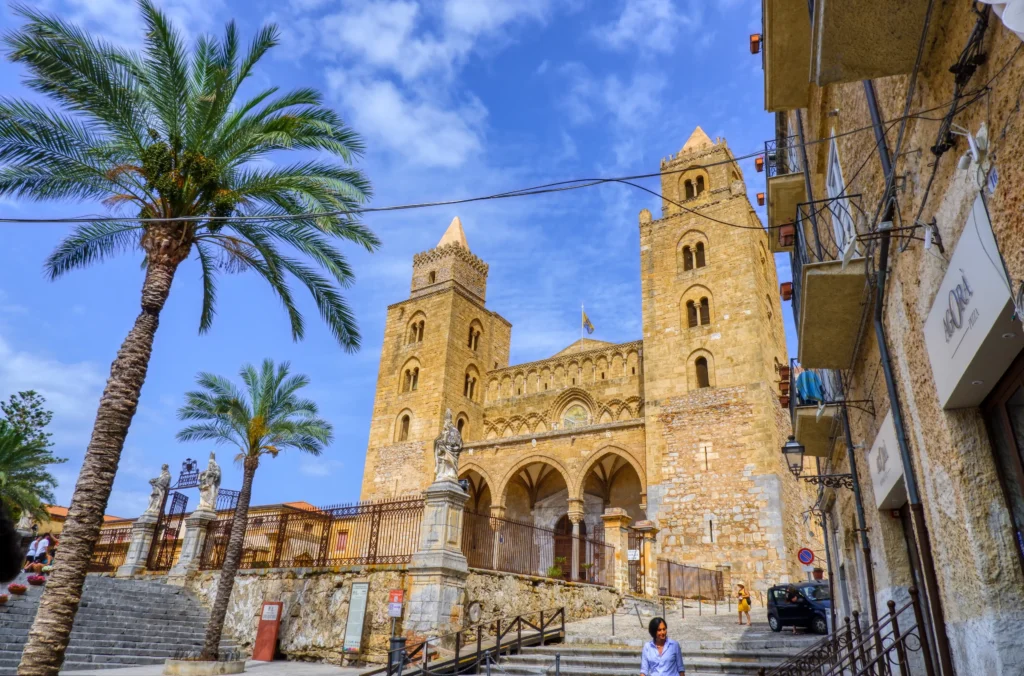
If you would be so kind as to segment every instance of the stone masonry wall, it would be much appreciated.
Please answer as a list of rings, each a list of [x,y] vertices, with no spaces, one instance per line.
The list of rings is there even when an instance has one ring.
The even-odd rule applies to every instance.
[[[225,631],[238,641],[243,650],[252,651],[263,601],[280,601],[284,603],[279,639],[281,652],[290,660],[320,661],[338,664],[348,659],[342,652],[352,582],[370,582],[363,638],[364,651],[359,659],[373,663],[386,663],[391,622],[387,615],[387,593],[393,589],[410,589],[406,572],[400,569],[370,569],[353,567],[348,569],[278,569],[243,571],[237,575],[225,623]],[[620,596],[613,590],[598,586],[473,569],[466,580],[466,604],[480,602],[483,620],[566,607],[566,622],[609,614],[617,606]],[[209,608],[215,600],[220,571],[203,571],[189,580],[188,587]],[[400,620],[397,629],[403,633]]]

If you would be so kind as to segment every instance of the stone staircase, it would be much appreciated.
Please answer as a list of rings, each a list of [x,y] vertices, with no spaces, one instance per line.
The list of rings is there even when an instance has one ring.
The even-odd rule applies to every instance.
[[[555,655],[560,653],[560,667],[558,673],[562,676],[635,676],[639,673],[640,651],[635,649],[616,649],[593,647],[555,645],[542,647],[523,648],[522,653],[503,657],[498,668],[491,671],[501,676],[552,676],[556,674]],[[687,676],[723,675],[732,676],[755,676],[761,667],[773,669],[791,656],[790,651],[766,650],[737,650],[687,649],[684,644],[683,650]]]
[[[62,671],[88,670],[157,664],[184,651],[196,651],[201,649],[208,612],[182,588],[152,581],[124,580],[91,575],[87,578],[80,608],[76,616]],[[42,587],[30,587],[24,596],[11,596],[7,604],[0,607],[0,676],[14,675],[42,594]],[[223,651],[238,650],[233,641],[226,640],[220,645]]]

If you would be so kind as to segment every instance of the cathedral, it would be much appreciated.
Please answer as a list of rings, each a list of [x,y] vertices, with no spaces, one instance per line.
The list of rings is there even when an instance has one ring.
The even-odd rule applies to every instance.
[[[662,214],[657,220],[646,208],[639,213],[643,336],[621,345],[583,338],[545,360],[509,365],[512,324],[486,305],[488,265],[471,251],[458,217],[453,220],[436,247],[413,257],[410,295],[388,308],[361,498],[373,500],[422,491],[433,478],[433,444],[449,408],[465,442],[458,469],[470,495],[466,510],[589,537],[603,537],[602,513],[620,507],[635,522],[653,523],[657,556],[676,562],[729,571],[733,582],[741,581],[755,588],[807,577],[807,569],[797,561],[797,550],[819,542],[802,507],[814,501],[809,488],[790,475],[780,450],[789,432],[789,413],[780,405],[780,368],[788,363],[774,258],[767,250],[767,236],[749,201],[741,171],[724,139],[711,140],[698,126],[679,152],[661,161]]]

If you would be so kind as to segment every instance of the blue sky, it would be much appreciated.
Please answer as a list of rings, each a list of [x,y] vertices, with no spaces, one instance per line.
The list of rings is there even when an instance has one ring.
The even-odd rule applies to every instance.
[[[760,0],[278,0],[164,0],[159,3],[189,35],[221,31],[225,21],[235,18],[247,39],[265,21],[280,25],[283,43],[262,63],[252,86],[316,86],[366,140],[369,153],[359,162],[375,186],[374,205],[442,200],[499,192],[561,179],[654,172],[661,158],[677,151],[698,123],[711,137],[724,136],[737,156],[755,151],[773,134],[773,118],[764,112],[761,59],[748,54],[748,34],[760,31]],[[304,298],[309,327],[304,342],[292,343],[283,310],[259,280],[242,275],[221,280],[217,321],[209,335],[198,336],[200,292],[196,262],[181,267],[164,311],[139,409],[128,437],[108,512],[132,517],[145,507],[149,479],[167,461],[175,474],[184,457],[205,458],[210,446],[176,443],[176,410],[200,370],[234,376],[242,363],[284,359],[313,379],[309,392],[336,428],[336,440],[320,459],[285,454],[262,465],[254,485],[254,503],[303,500],[322,505],[358,499],[386,306],[408,297],[412,255],[434,246],[453,217],[461,216],[471,249],[490,265],[488,305],[513,323],[512,362],[546,358],[579,337],[579,303],[585,302],[599,340],[624,341],[640,338],[640,292],[637,214],[643,207],[659,214],[658,198],[628,187],[605,187],[554,195],[368,216],[384,245],[373,256],[349,249],[358,282],[347,292],[364,335],[363,350],[351,356],[339,349]],[[43,260],[68,230],[64,225],[6,226],[0,243],[0,398],[29,387],[45,393],[55,413],[53,427],[58,453],[71,461],[57,468],[59,503],[68,504],[110,363],[139,310],[140,259],[129,256],[51,283],[43,278]],[[141,36],[136,9],[129,0],[36,0],[39,4],[121,44],[136,45]],[[3,200],[0,213],[20,217],[103,213],[98,204],[37,204]],[[4,61],[0,66],[0,90],[4,96],[26,96],[19,67]],[[765,188],[750,159],[742,164],[751,196]],[[224,449],[225,487],[238,488],[241,474]],[[18,25],[6,7],[0,16],[4,30]],[[790,278],[787,263],[779,256],[780,280]],[[791,324],[787,326],[791,353],[796,346]]]

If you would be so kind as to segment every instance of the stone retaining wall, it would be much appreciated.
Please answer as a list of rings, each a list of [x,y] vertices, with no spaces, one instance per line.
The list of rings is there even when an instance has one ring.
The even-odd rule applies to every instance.
[[[386,661],[391,622],[387,615],[387,593],[393,589],[404,589],[408,598],[408,578],[402,567],[366,567],[250,570],[240,572],[236,579],[224,628],[244,651],[251,651],[255,640],[261,606],[264,601],[280,601],[284,603],[279,640],[280,650],[288,659],[342,663],[347,660],[342,651],[352,582],[370,582],[363,638],[364,653],[359,658],[372,664]],[[621,596],[612,589],[592,585],[473,569],[466,580],[466,604],[479,601],[483,620],[563,607],[568,621],[610,614],[619,602]],[[205,606],[212,607],[220,571],[203,571],[188,579],[187,586]],[[400,634],[403,629],[400,621],[397,629]]]

